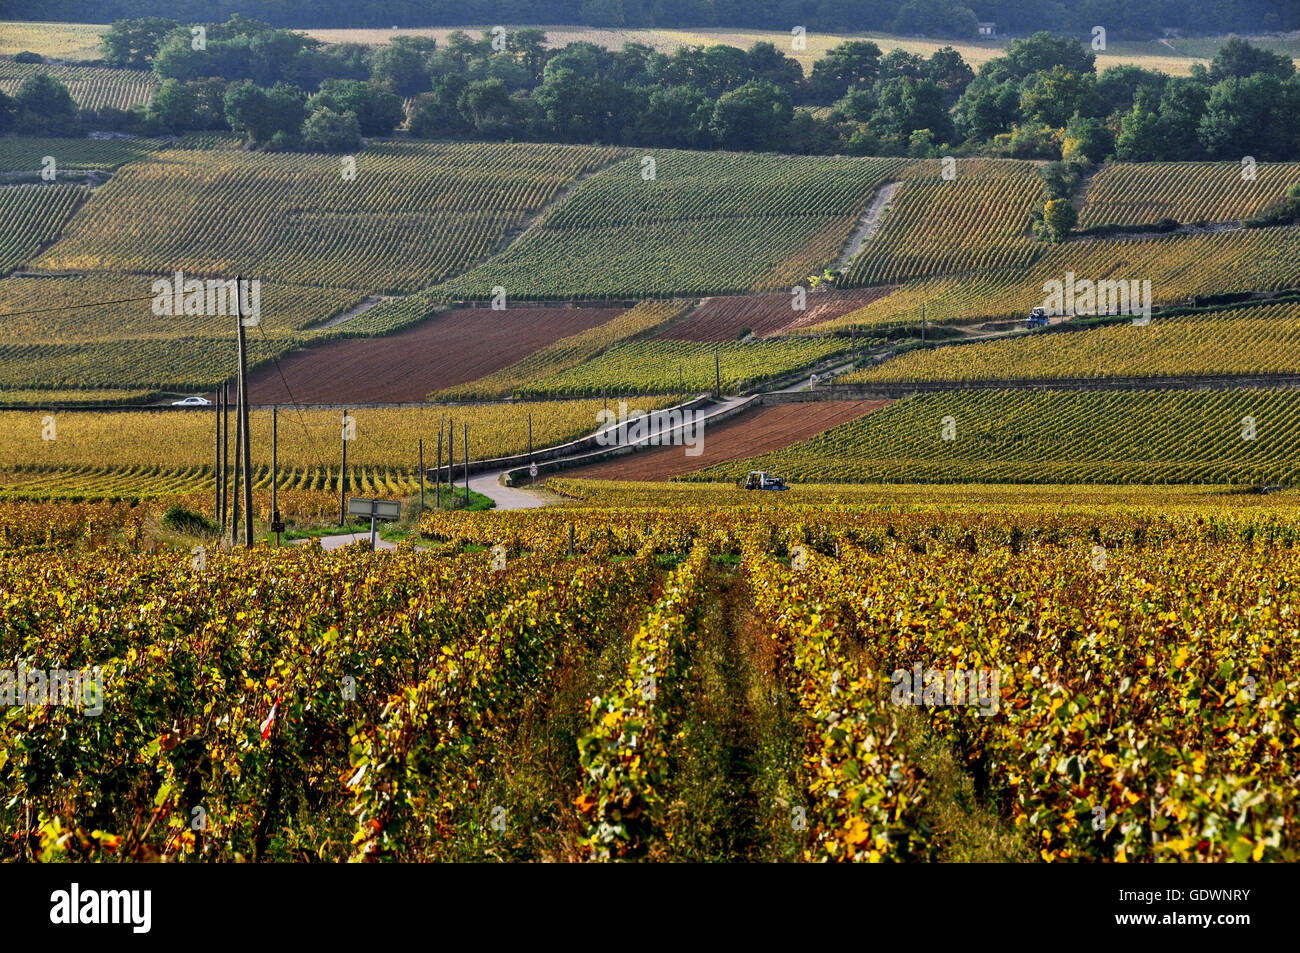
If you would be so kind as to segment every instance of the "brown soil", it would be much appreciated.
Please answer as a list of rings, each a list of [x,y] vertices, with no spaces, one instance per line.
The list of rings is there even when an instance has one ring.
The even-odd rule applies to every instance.
[[[665,481],[712,465],[779,449],[810,438],[833,427],[879,409],[892,402],[885,400],[819,401],[765,406],[704,428],[703,451],[699,456],[687,457],[681,445],[649,449],[563,472],[563,475],[591,479]]]
[[[433,317],[413,327],[385,337],[337,340],[288,355],[278,361],[289,389],[272,362],[250,374],[250,404],[290,403],[399,402],[425,400],[431,392],[470,381],[508,366],[563,337],[600,325],[622,313],[620,308],[521,308],[499,311],[483,308],[455,309]]]
[[[747,329],[760,338],[779,335],[834,319],[859,309],[891,292],[892,285],[844,291],[808,292],[805,311],[796,311],[791,308],[792,298],[789,293],[715,297],[706,300],[685,319],[672,325],[655,337],[659,339],[704,342],[724,342],[737,340],[742,330]]]

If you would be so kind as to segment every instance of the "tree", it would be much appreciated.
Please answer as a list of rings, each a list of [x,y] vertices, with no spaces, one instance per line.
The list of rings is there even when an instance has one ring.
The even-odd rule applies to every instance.
[[[981,76],[967,88],[959,100],[956,109],[961,131],[968,138],[980,141],[992,139],[995,135],[1008,131],[1019,117],[1020,94],[1015,81],[1009,79],[994,84]]]
[[[13,126],[16,119],[16,105],[11,97],[0,90],[0,133],[8,132]]]
[[[507,138],[516,127],[518,117],[508,90],[500,80],[494,79],[469,83],[459,98],[458,106],[461,112],[471,123],[476,133],[488,138]]]
[[[1075,113],[1091,117],[1099,113],[1099,104],[1093,75],[1072,72],[1059,65],[1048,70],[1035,74],[1022,89],[1020,106],[1022,117],[1026,120],[1042,123],[1054,128],[1063,127]]]
[[[371,76],[376,82],[385,83],[399,96],[408,97],[427,91],[432,87],[427,55],[433,51],[425,44],[410,42],[424,37],[394,37],[393,42],[377,51],[372,59]]]
[[[828,103],[843,97],[851,87],[869,89],[879,75],[881,51],[878,45],[871,41],[849,41],[834,48],[814,63],[809,85],[810,96],[814,102]]]
[[[1066,133],[1062,148],[1063,158],[1081,157],[1095,163],[1103,162],[1114,149],[1114,136],[1110,129],[1099,119],[1094,117],[1081,117],[1075,114],[1066,128]]]
[[[928,79],[916,80],[898,78],[877,83],[878,106],[871,123],[883,133],[898,139],[900,144],[906,143],[914,130],[928,129],[936,142],[950,142],[954,136],[953,122],[945,104],[945,92],[933,81]]]
[[[792,100],[789,93],[764,80],[755,80],[747,83],[721,96],[716,103],[710,125],[710,130],[717,141],[728,149],[775,150],[785,141],[787,130],[793,116]]]
[[[933,53],[925,66],[925,77],[933,81],[945,92],[946,102],[950,106],[956,102],[974,78],[974,73],[957,51],[950,47],[945,46]]]
[[[1159,157],[1161,149],[1159,137],[1159,119],[1155,113],[1136,105],[1121,118],[1120,128],[1115,140],[1114,155],[1118,161],[1149,161]]]
[[[980,76],[999,80],[1009,78],[1020,80],[1059,65],[1068,71],[1076,73],[1095,73],[1095,55],[1076,40],[1068,37],[1055,37],[1047,31],[1040,31],[1027,38],[1013,41],[1004,56],[989,61],[980,69]]]
[[[636,141],[651,144],[684,148],[708,149],[712,141],[709,126],[714,110],[713,101],[699,88],[689,84],[655,89],[651,91],[646,109],[643,113],[637,126]]]
[[[115,20],[101,38],[101,51],[104,62],[109,66],[144,70],[150,68],[164,38],[180,26],[176,20],[158,17]]]
[[[975,13],[967,6],[952,0],[908,0],[899,10],[891,25],[891,31],[898,34],[928,36],[941,36],[961,38],[971,38],[977,34],[977,19]]]
[[[240,83],[228,88],[224,101],[226,118],[231,130],[246,134],[254,144],[263,144],[280,136],[281,142],[297,136],[304,119],[304,101],[302,91],[286,84],[278,84],[268,91],[250,83]]]
[[[1286,158],[1287,139],[1277,134],[1283,127],[1287,99],[1284,85],[1274,76],[1260,73],[1241,79],[1229,78],[1215,85],[1212,89],[1198,129],[1199,140],[1211,157],[1229,159],[1251,154],[1258,159],[1272,160]]]
[[[148,108],[147,115],[156,122],[159,129],[173,133],[177,133],[196,128],[196,113],[198,106],[198,97],[195,90],[187,84],[183,84],[175,79],[169,78],[161,84]]]
[[[1243,78],[1262,73],[1284,81],[1296,73],[1292,59],[1288,56],[1253,46],[1239,37],[1234,36],[1227,40],[1212,60],[1209,72],[1210,80],[1216,83],[1229,78]]]
[[[1077,222],[1077,213],[1071,202],[1065,199],[1052,199],[1047,202],[1044,208],[1043,216],[1044,226],[1051,242],[1060,243],[1066,238]]]
[[[322,82],[320,90],[309,102],[309,110],[325,107],[338,114],[351,113],[359,124],[362,135],[371,136],[389,135],[405,118],[403,105],[400,98],[383,86],[373,82],[328,79]]]
[[[326,106],[317,106],[304,123],[302,133],[302,140],[305,146],[314,150],[329,152],[346,152],[356,150],[361,145],[361,128],[356,115],[349,111],[341,114]]]
[[[419,138],[455,137],[468,133],[472,125],[459,108],[459,101],[468,83],[458,74],[452,74],[437,81],[432,92],[417,96],[411,108],[409,118],[409,128],[412,135]]]
[[[17,116],[17,125],[20,130],[47,135],[66,135],[74,133],[77,123],[77,108],[67,88],[61,81],[46,73],[36,73],[26,78],[16,91],[13,101]]]

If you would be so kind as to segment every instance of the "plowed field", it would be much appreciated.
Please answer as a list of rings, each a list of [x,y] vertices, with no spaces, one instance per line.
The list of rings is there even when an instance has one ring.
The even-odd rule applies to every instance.
[[[685,320],[675,324],[657,335],[658,339],[704,342],[725,342],[737,340],[745,330],[761,338],[776,336],[846,315],[889,293],[893,287],[881,286],[849,291],[836,291],[807,294],[805,310],[799,311],[792,308],[792,296],[786,293],[708,298]]]
[[[592,479],[645,481],[668,480],[714,464],[790,446],[848,421],[886,406],[891,401],[866,400],[862,401],[823,401],[765,406],[722,422],[713,427],[705,426],[702,455],[686,457],[684,447],[676,446],[650,449],[572,470],[564,470],[562,475]]]
[[[558,339],[604,323],[621,313],[621,309],[597,308],[512,308],[502,311],[466,308],[445,312],[404,331],[384,337],[338,340],[286,356],[279,361],[289,389],[273,364],[259,368],[250,378],[250,402],[256,404],[287,403],[393,402],[425,400],[429,393],[479,378],[510,365]]]

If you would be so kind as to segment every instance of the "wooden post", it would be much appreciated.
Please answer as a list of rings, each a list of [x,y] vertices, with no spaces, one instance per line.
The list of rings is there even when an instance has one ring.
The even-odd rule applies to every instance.
[[[441,422],[438,436],[437,455],[437,468],[435,472],[435,508],[441,510],[441,497],[440,492],[442,459],[443,437],[443,428]]]
[[[720,376],[720,365],[719,348],[715,347],[715,396],[720,397],[721,395]]]
[[[454,419],[448,421],[448,472],[449,494],[449,505],[454,508],[455,501],[454,484]]]
[[[234,454],[232,479],[233,487],[233,496],[230,507],[231,513],[230,533],[232,550],[238,543],[238,526],[240,514],[240,488],[241,466],[242,430],[242,416],[239,412],[238,401],[236,397],[236,437]]]
[[[420,513],[422,514],[425,508],[424,490],[425,476],[423,457],[423,442],[421,437],[418,444],[419,446],[419,458],[418,462],[419,472],[420,498]]]
[[[214,391],[214,509],[214,523],[219,523],[220,519],[221,499],[221,412],[220,391]]]
[[[528,415],[528,450],[530,463],[533,455],[533,432],[531,410]]]
[[[223,381],[221,386],[222,446],[221,481],[221,515],[220,519],[221,535],[225,536],[226,524],[230,503],[228,495],[229,483],[229,387],[227,381]]]
[[[275,527],[277,549],[280,544],[280,517],[278,509],[278,406],[273,407],[272,430],[272,505],[271,510],[273,527]]]
[[[247,382],[247,357],[246,336],[242,316],[242,295],[243,281],[242,276],[236,276],[235,311],[237,324],[238,379],[237,383],[238,405],[237,415],[239,423],[239,446],[236,453],[242,458],[243,500],[243,513],[245,544],[249,547],[254,546],[253,527],[249,420]]]
[[[346,520],[346,489],[347,467],[347,443],[346,434],[348,411],[346,408],[343,414],[341,435],[342,453],[342,461],[340,477],[340,505],[339,526],[344,525]]]
[[[465,481],[465,503],[468,508],[470,501],[470,493],[468,464],[469,460],[468,445],[467,424],[463,424],[463,461]]]

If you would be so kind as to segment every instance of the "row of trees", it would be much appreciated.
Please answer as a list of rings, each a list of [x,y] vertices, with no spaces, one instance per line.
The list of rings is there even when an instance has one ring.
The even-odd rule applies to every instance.
[[[825,32],[889,31],[932,36],[973,37],[977,21],[996,21],[1002,33],[1023,35],[1039,30],[1086,35],[1093,25],[1104,24],[1115,39],[1143,39],[1160,36],[1166,27],[1209,36],[1236,32],[1273,32],[1300,29],[1300,10],[1293,0],[974,0],[420,0],[358,0],[345,4],[324,4],[316,0],[6,0],[5,17],[18,20],[51,20],[100,23],[152,16],[183,17],[197,22],[219,20],[237,11],[285,28],[453,26],[466,23],[543,24],[582,24],[601,27],[744,27],[786,30],[797,24]]]
[[[1300,80],[1290,59],[1234,38],[1223,46],[1210,65],[1179,78],[1129,65],[1096,70],[1097,55],[1075,40],[1042,33],[1015,42],[975,73],[955,50],[945,46],[926,58],[897,49],[885,54],[871,41],[848,41],[829,51],[806,77],[799,63],[772,45],[685,47],[665,55],[639,43],[612,50],[584,42],[548,50],[544,32],[529,29],[474,38],[458,32],[441,45],[430,38],[401,38],[385,48],[327,46],[304,36],[237,18],[208,28],[205,49],[194,49],[189,29],[164,20],[116,23],[105,37],[105,50],[122,64],[155,71],[164,81],[153,103],[133,116],[90,117],[148,133],[230,128],[257,144],[278,148],[352,149],[360,137],[389,135],[409,112],[410,134],[428,139],[458,137],[777,151],[817,154],[999,155],[1051,159],[1186,160],[1251,156],[1264,160],[1300,159]]]

